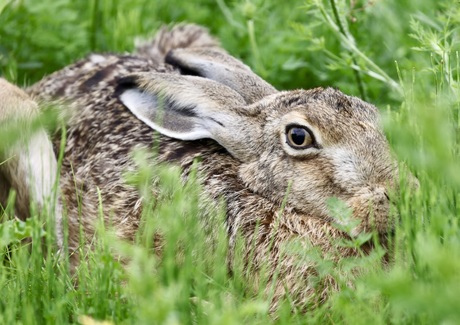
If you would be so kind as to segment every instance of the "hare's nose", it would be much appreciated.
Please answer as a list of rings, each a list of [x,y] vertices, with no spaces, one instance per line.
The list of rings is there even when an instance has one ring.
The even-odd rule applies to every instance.
[[[387,191],[385,189],[384,194],[385,196],[389,201],[390,199]]]
[[[387,204],[390,200],[389,194],[388,193],[388,189],[385,187],[380,187],[380,186],[371,190],[373,194],[373,196],[374,204],[378,204],[376,205],[383,204]]]
[[[375,186],[371,187],[365,187],[358,191],[347,203],[352,207],[354,217],[361,222],[353,231],[353,235],[357,235],[362,232],[371,232],[375,230],[380,234],[387,233],[392,226],[389,216],[390,204],[390,197],[387,188],[382,186]]]

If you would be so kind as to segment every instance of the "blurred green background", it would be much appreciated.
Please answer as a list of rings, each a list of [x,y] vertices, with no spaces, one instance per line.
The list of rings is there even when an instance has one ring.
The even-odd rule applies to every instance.
[[[26,86],[92,52],[123,52],[132,50],[136,39],[149,38],[164,24],[191,22],[206,26],[230,53],[250,65],[252,69],[279,89],[308,88],[319,86],[332,86],[376,104],[382,112],[384,129],[402,168],[407,167],[420,180],[420,189],[415,194],[404,187],[394,206],[393,214],[398,221],[388,252],[390,263],[386,268],[367,257],[333,263],[317,260],[318,274],[335,278],[341,289],[320,306],[302,313],[294,307],[288,297],[276,314],[268,315],[268,300],[261,293],[250,291],[241,271],[227,274],[225,232],[217,216],[213,223],[219,245],[211,247],[205,243],[208,235],[194,218],[198,210],[199,188],[194,182],[183,188],[177,170],[155,170],[163,196],[146,220],[153,220],[152,229],[168,229],[165,246],[170,249],[160,263],[151,253],[149,246],[118,243],[102,230],[96,248],[72,278],[68,272],[68,264],[37,244],[31,248],[17,242],[17,238],[45,236],[52,243],[52,236],[43,234],[40,223],[32,219],[25,224],[13,220],[0,226],[0,298],[0,324],[86,323],[78,316],[85,315],[119,324],[338,324],[460,324],[460,135],[460,57],[460,3],[456,0],[295,0],[291,1],[265,0],[213,0],[199,1],[177,0],[95,0],[85,1],[63,0],[0,0],[0,75],[19,85]],[[133,261],[126,270],[111,258],[113,246]],[[175,251],[177,241],[185,242],[184,261],[178,263]],[[190,217],[178,222],[174,207],[181,207],[181,213]],[[148,176],[153,172],[148,165],[139,168]],[[304,258],[314,259],[314,252],[302,252]],[[11,207],[5,207],[4,216],[12,216]],[[145,232],[152,235],[147,221]],[[0,140],[0,145],[9,141],[6,137]]]
[[[454,26],[458,22],[457,1],[388,0],[384,1],[334,1],[336,10],[332,10],[331,2],[315,0],[305,1],[294,0],[286,3],[270,0],[206,0],[198,1],[92,0],[86,1],[56,0],[52,1],[18,0],[12,1],[2,0],[0,7],[0,66],[3,76],[20,84],[29,84],[91,52],[116,52],[131,51],[136,37],[148,38],[162,25],[180,22],[193,22],[208,27],[230,53],[240,58],[259,74],[280,89],[305,88],[329,85],[337,87],[350,94],[358,95],[377,103],[386,103],[401,99],[392,82],[399,82],[398,65],[404,80],[409,80],[414,72],[425,68],[438,69],[442,59],[442,51],[452,51],[456,34]]]

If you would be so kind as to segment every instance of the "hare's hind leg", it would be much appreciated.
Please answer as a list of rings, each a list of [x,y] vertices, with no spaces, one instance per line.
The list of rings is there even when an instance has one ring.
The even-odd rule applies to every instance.
[[[28,137],[27,132],[21,133],[17,138],[10,141],[5,141],[0,144],[0,203],[5,204],[11,189],[16,191],[15,211],[18,218],[25,220],[30,216],[30,205],[33,200],[41,210],[53,202],[57,173],[57,163],[51,143],[45,130],[40,128]],[[17,87],[0,78],[0,130],[4,130],[8,125],[12,124],[25,129],[29,128],[31,121],[39,114],[38,106],[28,95]],[[60,202],[56,202],[53,206],[48,208],[49,214],[54,215],[56,226],[56,234],[59,247],[62,247],[62,214]]]

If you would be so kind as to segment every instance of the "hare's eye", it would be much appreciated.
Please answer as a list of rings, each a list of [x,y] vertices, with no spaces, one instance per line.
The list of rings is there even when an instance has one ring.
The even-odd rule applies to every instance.
[[[287,126],[286,131],[287,142],[292,148],[297,149],[305,149],[314,145],[314,139],[310,131],[306,128],[302,126],[292,126]]]

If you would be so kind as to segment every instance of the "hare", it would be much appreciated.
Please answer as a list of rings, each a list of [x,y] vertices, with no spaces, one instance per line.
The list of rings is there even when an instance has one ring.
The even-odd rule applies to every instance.
[[[120,238],[132,241],[139,226],[143,200],[135,187],[125,183],[123,173],[137,170],[130,153],[137,148],[150,149],[155,141],[159,141],[157,161],[179,165],[185,178],[195,159],[200,158],[198,169],[206,196],[217,202],[223,198],[226,206],[226,224],[231,249],[238,234],[257,245],[246,248],[247,262],[254,271],[267,262],[272,273],[279,272],[274,298],[274,303],[288,291],[296,303],[305,303],[315,290],[308,278],[315,270],[309,262],[299,265],[291,258],[283,254],[283,245],[296,238],[305,244],[305,249],[311,245],[325,254],[332,253],[335,259],[359,254],[358,250],[335,246],[334,240],[373,230],[384,236],[392,227],[389,217],[389,191],[397,188],[399,174],[396,161],[391,155],[387,141],[380,127],[378,110],[370,104],[332,88],[319,88],[307,90],[279,91],[252,72],[250,68],[224,51],[205,29],[194,25],[181,25],[170,30],[162,29],[152,41],[140,45],[132,55],[94,54],[47,77],[28,89],[29,94],[39,102],[59,101],[68,113],[66,145],[60,179],[60,189],[68,220],[70,250],[79,247],[79,230],[81,225],[89,242],[94,233],[99,207],[98,188],[101,196],[103,212]],[[333,225],[342,221],[334,219],[327,206],[331,196],[340,199],[353,211],[352,218],[360,222],[348,235]],[[327,279],[324,287],[334,286],[333,279]],[[54,142],[56,148],[61,138],[56,135]],[[51,175],[56,164],[50,164]],[[283,199],[287,203],[281,213]]]

